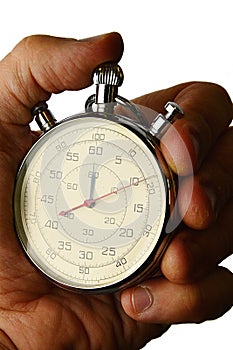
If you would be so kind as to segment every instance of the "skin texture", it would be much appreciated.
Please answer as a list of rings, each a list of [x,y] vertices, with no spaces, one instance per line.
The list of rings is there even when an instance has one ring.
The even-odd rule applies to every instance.
[[[117,294],[93,296],[79,295],[61,289],[53,285],[37,272],[25,257],[17,240],[13,223],[12,200],[15,176],[20,162],[38,136],[30,130],[28,123],[32,120],[30,110],[38,101],[48,99],[52,93],[81,89],[91,84],[91,75],[94,68],[102,62],[120,60],[123,50],[123,43],[119,34],[114,33],[87,39],[81,41],[43,36],[35,36],[24,39],[0,64],[1,79],[0,114],[0,252],[0,349],[39,350],[63,350],[86,349],[90,350],[139,349],[151,339],[158,337],[173,323],[188,322],[200,322],[220,316],[232,306],[233,292],[233,278],[231,272],[218,267],[219,263],[232,253],[233,167],[231,155],[233,135],[232,129],[228,127],[232,117],[232,104],[226,92],[220,87],[213,84],[201,83],[186,83],[138,98],[136,102],[162,112],[164,105],[169,99],[179,103],[185,111],[185,118],[176,122],[175,126],[189,152],[195,174],[194,186],[189,207],[184,206],[185,198],[190,195],[189,190],[190,173],[192,169],[188,168],[179,141],[170,135],[163,136],[163,153],[173,170],[184,176],[179,199],[180,209],[184,216],[184,224],[168,248],[161,265],[163,277],[145,282],[142,287],[133,288]]]

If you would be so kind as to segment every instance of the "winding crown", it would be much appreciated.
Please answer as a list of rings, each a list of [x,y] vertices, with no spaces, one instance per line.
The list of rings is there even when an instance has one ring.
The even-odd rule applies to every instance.
[[[94,84],[99,85],[101,84],[115,86],[121,86],[123,82],[124,78],[123,72],[121,68],[117,63],[111,62],[107,62],[98,66],[95,70],[93,76],[93,80]]]

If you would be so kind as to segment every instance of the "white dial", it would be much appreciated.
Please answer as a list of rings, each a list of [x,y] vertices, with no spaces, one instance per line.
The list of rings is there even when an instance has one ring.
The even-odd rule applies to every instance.
[[[15,195],[15,211],[17,231],[28,255],[40,270],[53,280],[64,286],[87,290],[98,290],[109,288],[128,279],[145,263],[154,251],[162,232],[167,206],[167,192],[166,181],[153,151],[138,135],[125,126],[117,122],[97,117],[95,113],[91,116],[73,118],[58,125],[42,137],[29,153],[22,166],[18,176]]]

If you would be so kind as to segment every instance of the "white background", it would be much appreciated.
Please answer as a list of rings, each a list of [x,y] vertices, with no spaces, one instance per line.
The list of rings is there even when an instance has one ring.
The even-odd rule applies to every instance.
[[[121,64],[125,74],[125,82],[119,93],[129,99],[151,91],[164,88],[182,82],[192,80],[212,81],[223,85],[233,99],[233,58],[232,43],[233,25],[231,0],[197,0],[193,1],[177,0],[139,0],[129,1],[125,0],[111,1],[100,0],[90,1],[58,0],[24,1],[2,0],[1,4],[0,39],[0,58],[4,57],[20,39],[31,34],[45,34],[68,37],[83,38],[116,30],[122,34],[125,44],[125,51]],[[144,349],[148,350],[153,349],[163,350],[171,348],[182,350],[187,349],[192,350],[208,348],[216,350],[222,347],[226,350],[232,348],[233,309],[224,316],[217,320],[198,325],[183,325],[173,326],[164,336],[149,343]],[[54,96],[49,104],[56,116],[61,117],[76,113],[83,109],[84,101],[94,90],[88,89],[81,92],[65,93],[61,96]],[[223,263],[233,270],[233,257]]]

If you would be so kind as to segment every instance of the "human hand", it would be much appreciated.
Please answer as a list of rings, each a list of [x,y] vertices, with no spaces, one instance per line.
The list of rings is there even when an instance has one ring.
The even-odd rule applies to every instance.
[[[161,266],[164,277],[149,280],[142,283],[141,287],[131,288],[122,293],[122,304],[126,313],[135,320],[143,322],[171,324],[189,322],[200,322],[218,317],[225,313],[233,304],[233,274],[226,269],[218,266],[224,259],[233,253],[233,163],[232,159],[233,139],[233,128],[229,127],[233,114],[232,103],[224,89],[214,84],[193,82],[180,85],[135,99],[135,103],[146,106],[161,112],[165,103],[170,99],[176,102],[184,109],[185,117],[177,121],[174,126],[180,136],[181,142],[172,128],[164,135],[162,147],[163,153],[171,168],[180,175],[184,176],[179,192],[179,208],[185,224],[170,244],[163,258]],[[185,144],[192,162],[193,169],[190,168],[182,142]],[[194,169],[194,178],[191,177]],[[190,191],[193,182],[192,194]]]
[[[13,220],[12,201],[15,180],[17,169],[23,157],[37,138],[36,134],[32,132],[28,126],[32,119],[30,110],[39,101],[48,99],[51,93],[58,93],[66,89],[77,90],[85,87],[91,83],[93,69],[102,62],[119,60],[123,50],[122,40],[118,34],[112,34],[97,38],[88,39],[83,41],[68,40],[42,36],[30,37],[20,43],[0,64],[1,79],[0,112],[0,167],[1,171],[0,182],[0,335],[0,349],[36,350],[95,349],[111,350],[116,349],[137,349],[143,346],[149,339],[159,336],[166,330],[167,326],[153,324],[149,325],[138,323],[125,314],[120,303],[119,295],[101,295],[97,296],[79,295],[63,290],[53,285],[43,277],[28,261],[24,255],[16,237]]]
[[[126,315],[119,302],[119,295],[96,296],[76,295],[57,288],[44,279],[29,263],[24,256],[17,241],[13,227],[12,196],[15,176],[20,160],[36,139],[36,135],[30,131],[28,124],[31,120],[30,108],[40,100],[48,99],[52,92],[57,93],[66,89],[80,89],[91,83],[91,73],[100,62],[112,60],[116,61],[120,58],[122,51],[122,41],[116,34],[111,36],[79,42],[45,37],[34,37],[22,42],[6,59],[2,61],[0,66],[2,81],[0,111],[1,126],[0,135],[0,163],[2,174],[0,181],[0,202],[1,210],[0,231],[2,238],[0,246],[1,253],[0,288],[0,319],[2,332],[0,338],[10,349],[14,349],[13,343],[20,349],[52,349],[57,350],[69,348],[90,349],[95,349],[99,347],[103,349],[138,349],[150,339],[158,336],[164,332],[167,327],[159,324],[146,324],[135,321]],[[186,261],[188,252],[187,247],[179,241],[176,245],[174,240],[163,261],[163,271],[168,279],[161,280],[166,283],[170,281],[172,286],[177,286],[180,277],[187,281],[195,275],[195,265],[190,263],[184,270],[179,271],[179,262]],[[129,300],[125,291],[123,295],[123,305],[128,313]],[[160,291],[171,300],[169,285],[165,285],[164,292],[159,285]],[[162,311],[166,317],[167,302],[160,299]],[[228,104],[226,96],[220,103],[223,109],[231,109],[223,106]],[[176,314],[177,306],[174,302],[172,313]],[[194,321],[195,316],[190,308],[190,318]],[[167,90],[170,100],[175,93]],[[151,320],[142,318],[142,321],[152,322]],[[160,109],[161,105],[157,104],[155,109]],[[176,253],[182,253],[181,260]],[[162,97],[159,102],[164,104]]]

